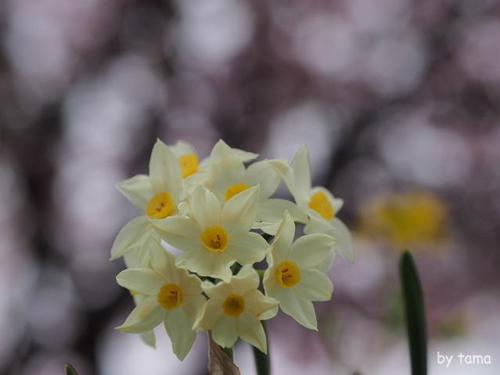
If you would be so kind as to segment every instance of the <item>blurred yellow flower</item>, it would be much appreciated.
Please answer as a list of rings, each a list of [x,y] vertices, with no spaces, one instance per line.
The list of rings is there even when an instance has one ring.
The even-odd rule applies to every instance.
[[[429,192],[419,191],[393,195],[382,196],[373,200],[363,207],[361,211],[360,231],[362,235],[382,240],[399,249],[406,247],[414,248],[443,244],[449,238],[448,213],[445,204],[435,195]]]

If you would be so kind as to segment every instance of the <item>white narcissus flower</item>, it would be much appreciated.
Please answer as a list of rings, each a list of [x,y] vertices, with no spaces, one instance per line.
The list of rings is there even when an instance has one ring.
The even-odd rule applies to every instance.
[[[281,168],[286,168],[286,161],[277,159],[275,160],[265,160],[253,163],[247,169],[242,160],[234,157],[234,152],[226,146],[220,145],[215,145],[213,155],[209,163],[210,171],[204,184],[207,188],[215,194],[221,203],[227,201],[236,195],[252,187],[256,186],[260,187],[259,201],[257,206],[256,221],[254,228],[261,229],[267,233],[274,235],[279,226],[285,210],[293,212],[300,217],[301,213],[293,202],[281,199],[270,199],[277,189],[281,181],[281,176],[275,169],[277,165],[282,164]]]
[[[181,169],[181,173],[186,186],[186,190],[190,193],[196,186],[203,185],[206,181],[214,163],[218,164],[223,157],[228,156],[233,160],[243,162],[251,161],[259,156],[256,154],[229,147],[224,141],[219,140],[214,147],[210,156],[200,162],[198,155],[192,146],[185,142],[181,141],[170,147],[177,158]]]
[[[111,260],[116,259],[132,251],[139,251],[137,257],[144,261],[143,265],[147,265],[149,257],[147,250],[144,245],[147,240],[152,237],[159,238],[153,227],[152,222],[176,215],[178,211],[178,206],[183,194],[183,186],[179,164],[174,154],[164,143],[158,140],[152,151],[149,166],[149,176],[139,175],[118,184],[118,189],[131,203],[144,212],[144,215],[134,218],[120,230],[113,244],[111,251]]]
[[[187,179],[198,173],[200,170],[200,161],[198,155],[190,144],[182,141],[178,141],[175,145],[169,146],[179,162],[179,165],[181,169],[182,178]]]
[[[167,253],[156,241],[150,245],[156,248],[151,253],[151,268],[133,268],[122,271],[117,277],[118,284],[142,296],[137,301],[137,305],[122,325],[116,328],[124,332],[131,333],[149,333],[162,322],[171,340],[174,352],[180,360],[184,359],[191,349],[197,333],[193,329],[193,325],[198,318],[206,299],[202,294],[201,281],[193,275],[189,275],[187,271],[176,267],[174,257]]]
[[[215,195],[205,188],[197,187],[188,200],[189,212],[188,217],[172,217],[155,223],[162,233],[164,240],[172,246],[184,252],[177,259],[177,265],[203,276],[208,276],[221,279],[228,282],[232,275],[230,266],[236,262],[242,265],[255,263],[263,259],[268,249],[268,245],[264,238],[258,234],[250,231],[251,227],[255,220],[256,210],[259,192],[258,187],[250,188],[221,205]]]
[[[317,268],[326,259],[335,240],[326,234],[316,234],[304,235],[293,242],[295,231],[295,225],[291,216],[286,212],[281,226],[271,246],[271,251],[267,258],[268,268],[265,272],[263,280],[266,295],[278,300],[282,311],[307,328],[317,330],[317,321],[312,301],[330,301],[333,290],[333,286],[329,278]]]
[[[222,282],[216,285],[204,283],[204,289],[209,298],[204,307],[201,316],[194,326],[206,330],[210,330],[213,340],[222,347],[233,347],[238,337],[259,349],[262,353],[267,353],[267,344],[265,332],[260,321],[273,318],[277,312],[277,301],[264,295],[258,290],[259,282],[259,277],[256,271],[250,266],[244,266],[237,275],[232,277],[229,283]]]
[[[268,160],[253,163],[247,169],[242,161],[232,158],[228,154],[227,159],[218,165],[211,168],[211,172],[205,185],[210,190],[216,195],[220,202],[226,202],[234,196],[254,186],[260,185],[260,195],[259,200],[268,199],[277,189],[281,181],[281,177],[274,169]],[[275,162],[280,162],[276,159]]]
[[[355,258],[352,242],[351,234],[344,224],[337,218],[337,214],[343,206],[343,200],[335,197],[326,189],[322,187],[311,187],[311,177],[309,156],[306,146],[304,146],[298,150],[289,166],[284,166],[283,163],[272,163],[277,172],[281,174],[300,211],[303,213],[301,217],[294,212],[290,211],[295,220],[306,224],[306,232],[313,233],[326,233],[335,237],[336,241],[333,249],[335,253],[338,253],[351,262],[353,262]],[[334,254],[330,254],[330,260],[333,260]]]

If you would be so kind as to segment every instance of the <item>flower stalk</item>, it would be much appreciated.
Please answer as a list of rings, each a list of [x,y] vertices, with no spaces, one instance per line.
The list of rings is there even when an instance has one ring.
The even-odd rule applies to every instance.
[[[266,328],[266,324],[263,322],[263,327],[266,334],[268,345],[268,351],[267,355],[262,352],[258,349],[256,347],[252,346],[255,364],[257,375],[271,375],[270,358],[270,353],[269,336]]]

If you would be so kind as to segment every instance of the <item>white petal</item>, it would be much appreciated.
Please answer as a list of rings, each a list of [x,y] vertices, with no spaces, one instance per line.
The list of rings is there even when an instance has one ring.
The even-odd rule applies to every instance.
[[[182,361],[190,351],[196,338],[196,332],[192,328],[194,321],[194,317],[189,315],[182,308],[178,308],[171,311],[167,312],[164,325],[172,343],[173,351],[178,358],[178,359]]]
[[[111,260],[114,260],[122,256],[127,252],[133,250],[135,247],[142,246],[143,241],[151,231],[147,218],[143,215],[132,220],[121,229],[113,243],[111,251]]]
[[[153,348],[156,348],[156,337],[154,331],[151,331],[143,333],[140,335],[143,342],[147,345]]]
[[[210,163],[210,167],[207,175],[207,179],[205,186],[214,193],[221,202],[225,202],[226,190],[235,184],[242,183],[245,173],[245,165],[239,160],[227,157],[225,158],[213,159]]]
[[[303,145],[296,153],[292,161],[291,165],[292,171],[293,169],[294,180],[292,192],[296,201],[299,205],[302,203],[307,202],[309,198],[311,187],[311,177],[309,155],[307,147]]]
[[[334,248],[336,252],[337,252],[350,262],[353,263],[355,260],[355,253],[353,248],[352,237],[351,233],[348,229],[343,222],[336,218],[331,222],[332,226],[332,229],[330,233],[335,239],[336,241]]]
[[[153,244],[160,244],[160,238],[153,229],[150,235],[146,236],[143,241],[141,246],[138,247],[131,251],[127,252],[124,256],[125,265],[129,268],[146,268],[150,267],[151,259],[151,254],[154,249]]]
[[[170,147],[175,156],[178,158],[184,155],[192,154],[196,154],[193,148],[190,144],[187,143],[182,141],[178,141],[175,145],[171,146]]]
[[[334,213],[336,214],[340,211],[342,207],[344,202],[342,199],[334,197],[334,195],[327,189],[323,187],[319,186],[312,188],[310,194],[311,196],[318,192],[323,192],[326,196],[328,201],[333,208],[334,209]]]
[[[229,348],[234,346],[238,337],[238,332],[235,318],[226,317],[223,313],[212,330],[212,337],[215,342],[220,346],[225,348]]]
[[[177,272],[180,273],[180,283],[183,289],[185,296],[200,296],[203,291],[200,280],[198,277],[188,273],[185,269],[177,269]]]
[[[279,229],[281,222],[268,222],[258,221],[253,224],[252,229],[258,230],[262,230],[265,233],[272,236],[275,236]]]
[[[333,248],[335,252],[341,255],[350,262],[354,262],[355,258],[355,255],[352,242],[352,236],[349,230],[342,221],[336,218],[329,222],[317,217],[311,217],[310,222],[305,226],[304,231],[306,233],[324,233],[332,236],[335,240],[335,244]]]
[[[190,215],[194,218],[201,228],[205,228],[220,224],[221,207],[219,202],[215,195],[207,189],[203,187],[198,187],[193,192],[189,201],[190,211]]]
[[[237,275],[232,277],[230,287],[230,289],[234,292],[242,295],[252,290],[257,290],[260,282],[259,275],[251,265],[246,265],[241,268]],[[222,288],[220,288],[218,293],[222,292],[223,294]]]
[[[222,316],[223,312],[222,306],[220,301],[216,301],[211,298],[204,304],[202,310],[194,324],[192,328],[198,329],[209,330],[213,328],[217,324],[219,320]]]
[[[288,189],[294,198],[295,202],[299,203],[303,203],[304,199],[300,194],[297,194],[297,189],[295,185],[295,181],[294,172],[291,166],[286,163],[284,163],[280,160],[270,160],[270,164],[273,168],[281,177],[285,183]]]
[[[237,330],[241,338],[245,341],[259,349],[259,350],[265,354],[267,354],[267,344],[266,335],[261,322],[254,317],[249,314],[244,313],[237,318]]]
[[[280,288],[279,284],[278,286],[275,276],[276,268],[276,267],[272,266],[272,265],[268,267],[264,273],[263,280],[263,284],[266,295],[271,296],[276,288]]]
[[[311,216],[309,222],[305,225],[304,229],[304,233],[307,234],[320,233],[327,234],[331,231],[332,227],[330,223],[319,216]]]
[[[174,217],[170,217],[162,220],[155,220],[151,222],[160,230],[163,239],[172,246],[182,251],[194,251],[199,249],[201,245],[200,238],[201,230],[196,222],[192,218]]]
[[[245,162],[253,160],[257,158],[258,154],[253,153],[234,148],[232,148],[226,144],[223,140],[219,140],[214,146],[212,150],[210,158],[216,160],[223,158],[235,158],[240,161]]]
[[[267,260],[274,264],[288,258],[292,242],[294,238],[295,232],[295,224],[291,216],[286,212],[283,218],[280,228],[277,233],[272,243],[271,248],[271,259]]]
[[[276,288],[271,296],[279,301],[282,311],[293,318],[299,323],[308,329],[317,330],[317,323],[316,316],[312,302],[309,301],[295,294],[292,289]]]
[[[136,269],[128,269],[121,272],[117,275],[116,280],[119,285],[132,291],[146,295],[156,295],[164,283],[164,279],[152,270],[145,268],[138,268]]]
[[[230,236],[230,242],[228,246],[227,253],[230,256],[235,258],[241,265],[252,264],[257,262],[263,260],[269,247],[267,241],[259,234],[252,232],[244,232],[236,234],[232,233]]]
[[[265,161],[256,162],[249,166],[245,172],[245,181],[251,186],[260,185],[260,200],[268,198],[275,192],[279,185],[281,181],[281,177],[272,166],[268,160],[263,160]]]
[[[258,158],[259,155],[255,153],[250,152],[235,148],[232,148],[233,155],[237,158],[243,162],[246,162],[251,161],[257,158]]]
[[[207,301],[207,298],[201,294],[201,287],[199,292],[196,296],[189,295],[183,308],[186,314],[192,318],[191,328],[195,330],[195,322],[199,319],[203,312],[203,309]],[[190,277],[196,278],[194,275]]]
[[[175,266],[175,257],[162,247],[158,240],[153,246],[154,246],[151,252],[151,266],[154,271],[165,279],[171,282],[178,284],[180,282],[178,274],[179,270]]]
[[[220,283],[214,284],[208,281],[204,281],[202,285],[205,294],[209,297],[211,301],[219,300],[223,300],[229,294],[233,292],[233,289],[230,284],[226,283]],[[234,281],[234,277],[230,280]]]
[[[142,263],[142,259],[139,256],[139,251],[130,251],[125,254],[124,253],[123,259],[125,264],[127,268],[140,268],[147,267],[148,265]]]
[[[133,252],[136,253],[137,258],[140,263],[140,267],[150,267],[151,261],[151,255],[155,248],[160,243],[160,239],[156,231],[152,231],[151,234],[145,240],[142,247],[138,248],[138,250]]]
[[[298,295],[308,300],[313,301],[326,301],[330,300],[333,292],[333,285],[329,278],[325,274],[318,270],[312,269],[307,270],[301,270],[301,278],[300,282],[294,289]]]
[[[269,199],[259,202],[257,210],[257,220],[261,220],[265,222],[280,222],[282,219],[286,210],[291,215],[294,221],[304,223],[307,221],[307,216],[297,205],[290,201],[282,199]]]
[[[174,216],[159,220],[149,220],[154,226],[155,228],[159,229],[160,233],[169,233],[184,237],[192,236],[195,231],[201,232],[201,230],[197,224],[192,218],[188,217],[183,217]]]
[[[324,261],[319,264],[316,268],[317,269],[322,272],[326,274],[329,273],[333,265],[336,255],[336,253],[334,249],[332,249],[327,256]]]
[[[226,202],[222,210],[222,223],[229,228],[234,227],[238,227],[244,229],[249,230],[255,221],[257,205],[259,197],[259,187],[257,186],[248,189],[236,195]]]
[[[266,320],[275,317],[278,311],[278,301],[272,298],[265,296],[257,289],[253,289],[245,293],[245,300],[247,301],[248,309],[252,314],[260,320]]]
[[[232,274],[230,267],[235,261],[225,254],[212,254],[205,250],[200,248],[198,251],[187,252],[176,259],[176,266],[195,272],[202,276],[208,276],[221,279],[227,283],[231,278]]]
[[[145,299],[139,304],[136,307],[131,313],[123,324],[115,329],[117,329],[123,332],[132,333],[144,333],[152,330],[164,320],[165,314],[165,310],[157,304],[156,297],[151,297],[146,299]]]
[[[173,199],[178,202],[181,196],[182,190],[182,177],[179,164],[177,159],[171,150],[164,143],[159,140],[158,139],[153,148],[150,160],[149,169],[149,174],[152,188],[155,193],[168,192],[172,195]]]
[[[153,195],[153,193],[149,177],[145,175],[137,175],[121,182],[116,185],[117,188],[133,205],[142,210],[145,211],[149,201]]]
[[[316,233],[314,234],[304,235],[298,239],[292,246],[290,253],[290,259],[296,262],[302,268],[308,268],[315,267],[325,260],[330,252],[332,251],[335,241],[333,237],[325,234]]]

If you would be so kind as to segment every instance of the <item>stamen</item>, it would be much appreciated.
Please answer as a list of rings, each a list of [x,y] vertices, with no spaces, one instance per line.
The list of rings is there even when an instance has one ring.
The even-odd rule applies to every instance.
[[[275,276],[278,283],[281,287],[286,288],[290,288],[294,286],[300,282],[300,270],[297,265],[293,262],[289,261],[283,261],[277,268],[275,272]]]
[[[152,219],[162,219],[167,217],[173,214],[175,210],[174,202],[171,195],[167,192],[162,192],[164,193],[159,193],[154,196],[149,202],[146,211],[147,215]]]
[[[230,294],[226,299],[224,302],[223,306],[224,312],[225,314],[232,317],[236,317],[240,315],[244,312],[245,308],[245,301],[243,297],[239,295],[235,294]]]
[[[181,170],[183,179],[184,178],[186,178],[192,175],[198,171],[199,161],[197,155],[193,153],[194,154],[188,154],[182,155],[179,159],[179,163]]]
[[[228,243],[228,233],[222,226],[218,225],[217,226],[206,228],[204,232],[201,235],[201,240],[205,248],[209,251],[217,254],[222,253],[226,250]]]
[[[332,220],[335,215],[335,211],[329,200],[327,196],[324,192],[320,191],[312,195],[309,202],[309,207],[315,211],[319,214],[326,220]]]
[[[247,190],[250,186],[246,184],[242,183],[238,183],[231,186],[227,189],[225,196],[225,200],[227,201],[231,199],[234,196],[238,194],[243,191]]]
[[[178,307],[182,304],[183,300],[183,291],[178,285],[174,284],[166,284],[161,288],[157,298],[158,302],[161,306],[167,310],[171,310]]]

